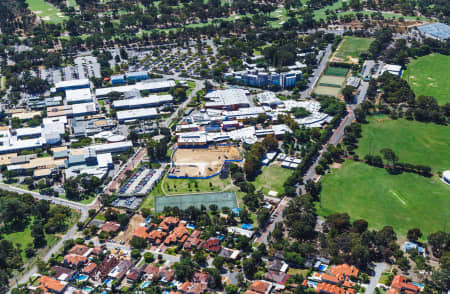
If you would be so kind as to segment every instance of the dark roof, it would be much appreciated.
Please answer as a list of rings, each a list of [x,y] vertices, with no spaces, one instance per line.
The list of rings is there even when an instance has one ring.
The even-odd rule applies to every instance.
[[[67,280],[71,278],[75,273],[75,270],[74,270],[64,267],[56,265],[56,266],[51,267],[51,269],[50,270],[55,272],[54,277],[55,278],[59,280]],[[64,276],[65,274],[65,278]]]
[[[275,271],[279,272],[281,269],[283,265],[283,263],[282,261],[278,259],[275,259],[269,263],[268,269],[271,271]]]

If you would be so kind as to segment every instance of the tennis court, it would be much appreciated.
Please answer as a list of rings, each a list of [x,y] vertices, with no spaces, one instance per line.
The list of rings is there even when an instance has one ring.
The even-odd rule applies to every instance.
[[[343,84],[345,80],[345,77],[335,76],[325,75],[320,78],[319,83],[320,86],[325,86],[336,87],[340,88]]]
[[[320,95],[335,96],[336,98],[339,94],[341,90],[340,88],[324,86],[317,86],[314,91],[315,94]]]
[[[345,77],[350,69],[342,67],[336,67],[330,66],[326,69],[325,74],[325,75],[329,75],[336,76]]]
[[[203,204],[208,210],[210,205],[217,205],[219,210],[223,207],[227,207],[231,209],[238,207],[237,204],[236,196],[234,192],[219,192],[215,193],[211,193],[191,194],[172,196],[161,196],[155,197],[155,212],[159,213],[163,211],[165,207],[177,207],[180,209],[184,210],[191,206],[198,208],[200,208]]]

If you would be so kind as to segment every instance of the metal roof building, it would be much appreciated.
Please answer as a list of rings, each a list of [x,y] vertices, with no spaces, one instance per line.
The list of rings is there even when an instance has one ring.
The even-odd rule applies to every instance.
[[[89,79],[79,79],[77,80],[71,80],[59,82],[55,84],[55,88],[56,92],[69,90],[74,89],[90,88],[90,84]]]
[[[432,23],[424,25],[417,27],[419,31],[425,35],[425,36],[442,41],[446,40],[450,38],[450,26],[447,25],[442,23]]]
[[[143,108],[139,109],[127,110],[119,111],[116,113],[118,121],[121,122],[138,119],[149,119],[154,118],[158,116],[158,112],[156,108]]]
[[[125,93],[131,91],[135,89],[141,91],[147,91],[154,92],[163,91],[167,90],[176,85],[175,81],[171,80],[163,80],[161,81],[151,81],[139,82],[133,85],[119,86],[115,87],[103,88],[96,89],[96,95],[99,99],[108,95],[113,92]]]
[[[91,92],[89,88],[84,88],[82,89],[66,90],[66,100],[68,104],[92,102],[92,96]]]
[[[137,98],[122,100],[117,100],[112,103],[113,108],[118,109],[129,109],[147,107],[157,106],[162,105],[168,103],[172,103],[174,99],[172,95],[152,95],[147,97],[141,98]]]

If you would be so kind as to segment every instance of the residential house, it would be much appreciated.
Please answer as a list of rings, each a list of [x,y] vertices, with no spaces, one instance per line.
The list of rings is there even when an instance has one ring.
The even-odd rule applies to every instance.
[[[88,260],[89,259],[85,256],[83,256],[75,254],[69,254],[64,257],[64,264],[68,266],[73,268],[77,268],[83,266]]]
[[[157,266],[150,264],[151,265],[147,265],[145,269],[144,268],[145,275],[147,279],[155,280],[159,279],[159,274],[160,270]]]
[[[108,233],[114,233],[120,230],[120,224],[116,222],[112,221],[108,221],[104,223],[101,228],[101,231]]]
[[[86,256],[87,257],[92,253],[93,249],[81,244],[76,244],[75,246],[70,249],[68,253],[70,254],[74,254],[82,256]]]
[[[256,280],[251,284],[249,288],[245,293],[246,294],[267,294],[271,292],[273,285],[269,282],[260,280]]]
[[[225,248],[222,248],[219,254],[219,256],[229,259],[235,260],[240,254],[240,250],[235,250],[227,248],[223,247]]]
[[[182,244],[185,242],[189,235],[189,233],[183,223],[180,223],[177,227],[172,230],[167,237],[164,242],[164,244],[168,246],[178,244]]]
[[[404,276],[400,275],[396,275],[393,279],[392,283],[391,284],[391,289],[387,292],[390,294],[398,294],[402,292],[405,292],[409,294],[415,294],[420,292],[420,287],[409,282],[407,282],[407,280]]]
[[[170,282],[173,279],[175,272],[169,268],[165,267],[165,268],[160,269],[159,275],[160,279],[161,282],[166,283]]]
[[[52,266],[50,269],[51,272],[55,272],[54,273],[53,277],[60,281],[66,281],[71,280],[74,275],[75,275],[76,271],[68,268],[57,265],[56,266]]]
[[[155,230],[151,232],[150,233],[148,237],[148,238],[151,244],[158,245],[162,244],[162,243],[167,235],[167,233],[163,231],[157,230]]]
[[[186,281],[178,288],[179,292],[189,294],[200,294],[205,292],[207,288],[207,285],[200,283],[198,283]]]
[[[111,271],[120,261],[118,258],[113,255],[107,255],[103,260],[97,267],[97,268],[94,273],[91,277],[95,280],[99,280],[102,281],[106,278]]]
[[[124,277],[127,272],[132,265],[133,264],[131,260],[128,259],[124,259],[112,269],[108,275],[108,277],[115,279],[120,280]]]
[[[286,284],[287,280],[290,276],[282,272],[270,271],[264,275],[264,278],[267,280],[283,286]]]
[[[170,216],[165,218],[164,218],[162,222],[159,225],[159,226],[162,230],[167,232],[173,230],[179,223],[179,219],[175,217]]]
[[[184,244],[184,249],[186,250],[190,250],[193,248],[198,248],[202,247],[204,241],[203,240],[199,238],[201,233],[200,231],[196,230],[194,230],[191,235],[187,238]]]
[[[84,274],[89,275],[89,276],[96,270],[97,266],[94,262],[89,262],[88,264],[84,266],[81,272]]]
[[[129,270],[126,276],[127,280],[127,282],[132,284],[133,283],[139,280],[144,272],[146,265],[142,265],[141,267],[134,267]]]
[[[47,276],[43,276],[39,279],[38,283],[38,287],[37,288],[41,289],[44,293],[48,292],[53,293],[63,293],[67,287],[67,283],[59,281]]]
[[[337,265],[334,267],[330,269],[330,273],[335,276],[341,281],[344,281],[351,277],[357,277],[358,275],[359,270],[355,267],[347,264],[340,264],[342,265]]]
[[[217,238],[212,238],[214,237],[210,238],[203,244],[203,248],[207,251],[210,252],[219,253],[221,249],[220,240]]]
[[[268,270],[270,271],[281,272],[286,272],[288,268],[288,264],[283,261],[279,259],[273,259],[275,260],[270,261],[268,266]]]
[[[319,283],[316,288],[316,292],[318,293],[329,294],[346,294],[346,293],[345,289],[335,285],[323,282],[324,283]]]

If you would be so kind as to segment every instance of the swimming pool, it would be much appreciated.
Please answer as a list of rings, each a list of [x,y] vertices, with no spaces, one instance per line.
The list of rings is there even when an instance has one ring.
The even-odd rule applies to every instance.
[[[82,288],[83,292],[90,293],[94,290],[94,288],[86,286],[87,287],[84,287]]]
[[[79,282],[82,282],[88,280],[89,277],[86,275],[82,274],[80,275],[75,279]]]
[[[146,288],[147,287],[151,284],[149,281],[146,281],[142,283],[140,287],[142,289]]]
[[[327,265],[322,264],[318,267],[319,271],[325,271],[327,269]]]
[[[104,285],[108,286],[112,283],[112,279],[106,279],[104,283]]]

